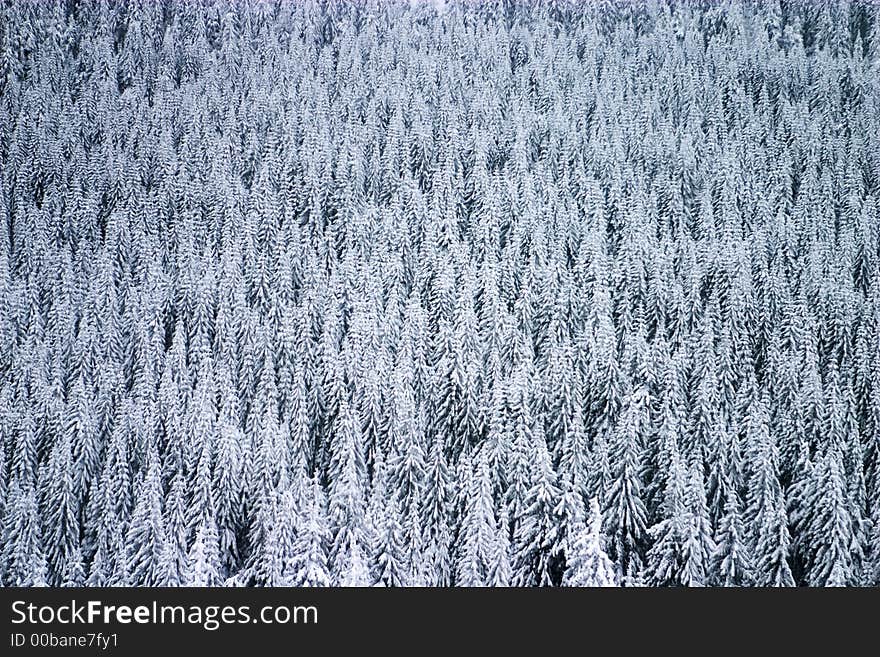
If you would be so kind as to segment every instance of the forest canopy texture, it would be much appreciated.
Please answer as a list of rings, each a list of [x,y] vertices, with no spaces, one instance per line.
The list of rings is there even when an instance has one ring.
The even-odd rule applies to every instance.
[[[226,1],[5,0],[0,18],[0,584],[13,585],[858,586],[880,583],[880,8],[868,2],[449,2],[441,3]]]

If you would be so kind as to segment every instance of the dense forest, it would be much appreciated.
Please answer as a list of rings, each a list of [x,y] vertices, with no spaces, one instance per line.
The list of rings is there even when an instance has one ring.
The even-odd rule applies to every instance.
[[[236,0],[4,0],[0,19],[0,585],[580,586],[855,586],[880,584],[880,6],[866,2],[656,0],[641,2],[424,2]]]

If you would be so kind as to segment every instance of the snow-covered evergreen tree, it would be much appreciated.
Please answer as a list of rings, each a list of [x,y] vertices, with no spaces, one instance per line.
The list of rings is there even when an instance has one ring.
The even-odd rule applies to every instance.
[[[572,527],[565,550],[566,568],[562,583],[565,586],[580,587],[608,587],[617,585],[617,577],[613,564],[604,550],[602,543],[602,518],[597,499],[592,497],[589,516],[584,518],[582,506],[576,516],[580,519]]]

